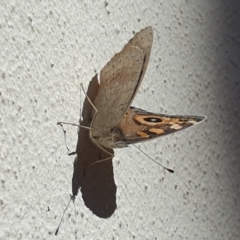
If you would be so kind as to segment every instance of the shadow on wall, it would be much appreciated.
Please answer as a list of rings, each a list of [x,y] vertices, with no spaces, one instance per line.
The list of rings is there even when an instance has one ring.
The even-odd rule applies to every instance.
[[[74,171],[72,181],[72,191],[74,198],[78,193],[79,188],[81,188],[82,196],[86,206],[96,215],[101,218],[107,218],[111,216],[114,212],[116,208],[116,186],[114,180],[113,170],[112,159],[92,166],[86,169],[86,167],[95,162],[101,159],[109,158],[109,155],[92,142],[89,135],[89,130],[82,128],[79,132],[78,138],[77,149],[77,156],[74,163]],[[92,120],[91,117],[92,107],[86,97],[85,99],[82,114],[83,120],[79,123],[84,126],[90,126]],[[87,94],[93,103],[99,89],[99,84],[96,75],[89,84]],[[114,153],[112,149],[108,149],[109,152]],[[85,168],[86,171],[84,175]]]
[[[214,37],[218,43],[215,44],[216,58],[215,68],[216,84],[216,90],[215,94],[218,111],[215,121],[220,124],[220,128],[216,130],[219,134],[222,149],[226,152],[225,159],[225,163],[227,168],[234,168],[232,173],[235,178],[236,182],[240,183],[240,105],[240,41],[239,43],[240,35],[240,1],[230,0],[232,1],[225,1],[225,4],[220,4],[225,8],[218,14],[219,21],[213,25],[219,30],[212,29],[215,35]]]

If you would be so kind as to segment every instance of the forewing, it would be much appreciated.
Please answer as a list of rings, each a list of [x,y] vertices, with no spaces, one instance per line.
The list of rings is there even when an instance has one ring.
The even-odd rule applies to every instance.
[[[98,94],[94,102],[94,105],[98,112],[92,124],[92,129],[100,131],[104,133],[110,128],[117,125],[127,110],[132,99],[135,91],[139,83],[140,76],[143,65],[144,57],[143,51],[139,48],[134,46],[129,46],[118,53],[110,60],[102,70],[100,74],[100,86]],[[95,113],[93,109],[92,115],[94,116]]]
[[[192,116],[170,115],[158,114],[145,111],[137,108],[131,107],[126,113],[121,121],[116,128],[120,130],[123,137],[122,141],[126,141],[128,144],[140,142],[153,139],[154,138],[163,136],[188,128],[197,124],[205,120],[207,118],[203,116]]]
[[[131,39],[129,41],[125,46],[124,48],[128,48],[130,46],[136,46],[140,48],[143,51],[144,55],[144,61],[138,87],[136,90],[137,91],[140,86],[141,82],[142,81],[146,71],[150,57],[153,40],[153,28],[150,26],[148,26],[135,34],[135,36]],[[132,103],[129,103],[129,107],[130,105]]]

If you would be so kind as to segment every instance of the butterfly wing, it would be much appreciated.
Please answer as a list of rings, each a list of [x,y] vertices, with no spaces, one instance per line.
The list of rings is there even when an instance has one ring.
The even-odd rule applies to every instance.
[[[107,129],[117,125],[128,108],[132,98],[135,90],[138,85],[144,57],[142,50],[137,47],[129,47],[114,56],[101,71],[100,76],[100,86],[98,94],[93,104],[98,112],[94,120],[93,119],[92,127],[94,131],[107,131]],[[95,113],[93,110],[93,117]]]
[[[94,109],[92,113],[93,120],[91,126],[93,130],[93,136],[96,140],[97,137],[109,137],[111,128],[117,125],[129,107],[140,85],[147,67],[151,50],[153,35],[153,31],[151,27],[147,27],[136,34],[125,46],[122,51],[116,54],[107,64],[102,70],[100,74],[100,88],[97,96],[93,104],[96,108],[98,112],[96,115]]]
[[[136,33],[135,36],[131,39],[130,39],[128,43],[124,46],[124,49],[129,47],[130,46],[136,46],[138,47],[143,51],[144,55],[144,60],[142,68],[141,75],[138,86],[135,91],[135,93],[136,93],[142,81],[146,71],[150,57],[153,40],[153,28],[150,26],[149,26]],[[131,103],[130,103],[128,107],[129,107]]]
[[[148,112],[138,108],[130,107],[130,109],[126,112],[124,116],[120,122],[114,130],[116,133],[121,133],[121,137],[120,141],[130,144],[144,141],[153,139],[157,137],[163,136],[188,128],[197,124],[205,120],[207,117],[199,116],[191,116],[169,115],[159,114]]]

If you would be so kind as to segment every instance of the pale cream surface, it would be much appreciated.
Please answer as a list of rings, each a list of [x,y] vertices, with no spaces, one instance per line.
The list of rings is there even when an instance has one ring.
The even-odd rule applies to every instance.
[[[239,158],[240,154],[239,131],[239,86],[240,72],[239,45],[240,25],[239,21],[240,9],[237,1],[184,1],[115,1],[72,1],[64,2],[54,1],[2,1],[0,8],[0,103],[0,140],[1,144],[0,193],[0,239],[56,239],[54,233],[71,194],[72,165],[75,157],[68,157],[61,128],[55,124],[59,121],[78,123],[80,104],[80,81],[87,89],[88,82],[124,45],[137,31],[149,25],[153,26],[154,32],[153,50],[147,71],[133,105],[156,113],[175,114],[208,115],[207,121],[193,128],[139,145],[144,152],[164,165],[175,170],[174,174],[168,173],[151,161],[134,147],[116,150],[114,161],[115,181],[117,185],[117,209],[109,219],[99,219],[84,204],[80,194],[76,197],[75,208],[70,204],[59,232],[59,239],[90,239],[188,239],[235,240],[240,239],[240,200]],[[75,150],[77,139],[77,128],[67,127],[67,142],[71,150]]]

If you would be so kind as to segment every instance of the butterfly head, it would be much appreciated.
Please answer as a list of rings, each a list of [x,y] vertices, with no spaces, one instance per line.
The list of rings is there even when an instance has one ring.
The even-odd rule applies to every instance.
[[[104,147],[111,148],[120,148],[127,147],[128,145],[124,139],[124,138],[120,130],[120,129],[115,127],[110,130],[111,134],[104,135],[103,132],[97,131],[91,131],[90,136],[93,141],[95,144],[100,145]]]

